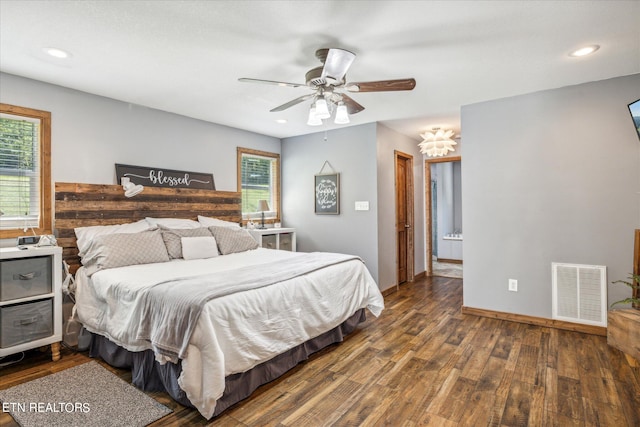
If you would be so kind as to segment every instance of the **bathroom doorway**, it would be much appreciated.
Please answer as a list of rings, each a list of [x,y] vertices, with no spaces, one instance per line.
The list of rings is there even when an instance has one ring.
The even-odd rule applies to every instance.
[[[427,249],[426,254],[426,275],[431,276],[438,276],[462,278],[462,247],[463,243],[461,191],[461,157],[451,157],[425,160],[425,189]]]

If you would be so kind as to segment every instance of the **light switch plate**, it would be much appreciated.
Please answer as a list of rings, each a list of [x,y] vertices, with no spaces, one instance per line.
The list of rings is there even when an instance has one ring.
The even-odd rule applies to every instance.
[[[367,201],[356,201],[355,204],[355,210],[358,211],[368,211],[369,209],[369,202]]]

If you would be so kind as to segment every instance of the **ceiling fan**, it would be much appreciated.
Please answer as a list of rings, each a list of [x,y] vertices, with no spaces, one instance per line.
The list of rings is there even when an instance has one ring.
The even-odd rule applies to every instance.
[[[324,48],[316,50],[315,55],[324,65],[312,69],[306,73],[306,83],[302,84],[249,78],[239,78],[240,82],[261,83],[289,87],[301,87],[306,86],[313,90],[312,93],[301,96],[270,110],[272,112],[279,112],[305,101],[313,99],[308,125],[321,125],[323,120],[331,116],[330,108],[336,107],[336,123],[349,123],[348,115],[358,113],[365,108],[342,91],[345,90],[352,93],[413,90],[417,82],[412,78],[363,82],[346,82],[345,77],[348,70],[355,59],[355,54],[347,50],[336,48]]]

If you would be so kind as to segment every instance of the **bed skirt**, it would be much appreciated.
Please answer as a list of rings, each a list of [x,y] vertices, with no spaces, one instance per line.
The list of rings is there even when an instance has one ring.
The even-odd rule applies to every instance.
[[[217,402],[214,414],[215,417],[232,405],[250,396],[258,387],[279,377],[299,363],[308,359],[310,355],[332,344],[343,341],[344,337],[354,331],[358,324],[366,320],[365,309],[360,309],[343,323],[319,336],[301,344],[245,372],[231,375],[225,378],[225,390],[223,395]],[[178,386],[178,378],[182,370],[180,362],[176,364],[168,363],[161,365],[156,361],[152,349],[140,352],[130,352],[112,342],[100,335],[92,334],[90,353],[90,357],[99,357],[112,366],[119,368],[132,369],[132,384],[144,391],[165,391],[175,400],[186,407],[194,407],[188,399],[185,392]]]

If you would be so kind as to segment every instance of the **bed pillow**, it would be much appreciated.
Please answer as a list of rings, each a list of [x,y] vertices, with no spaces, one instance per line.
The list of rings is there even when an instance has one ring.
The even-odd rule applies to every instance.
[[[215,238],[209,234],[209,236],[195,237],[181,237],[182,255],[185,260],[200,259],[212,258],[219,255],[217,244]]]
[[[259,246],[257,241],[244,229],[239,227],[237,228],[230,227],[210,226],[209,230],[216,240],[220,253],[223,255],[255,249]]]
[[[103,235],[97,237],[91,242],[90,252],[92,256],[85,266],[89,276],[100,270],[133,265],[167,262],[170,260],[159,229],[137,233],[119,233]]]
[[[160,228],[165,246],[170,258],[174,259],[183,258],[182,246],[181,239],[185,237],[212,237],[212,235],[208,229],[203,227],[186,229],[174,228],[168,228],[161,225]]]
[[[141,220],[132,223],[102,226],[98,226],[78,227],[74,229],[77,241],[77,246],[79,250],[79,254],[84,264],[84,259],[91,243],[96,237],[103,235],[119,233],[137,233],[156,228],[145,220]]]
[[[235,227],[239,228],[240,226],[238,223],[222,220],[215,218],[207,217],[198,215],[198,220],[201,225],[207,227],[214,226],[231,227]]]
[[[145,218],[148,223],[154,226],[163,226],[167,228],[178,229],[190,229],[199,228],[203,226],[197,221],[189,219],[173,218],[158,218],[148,217]]]

